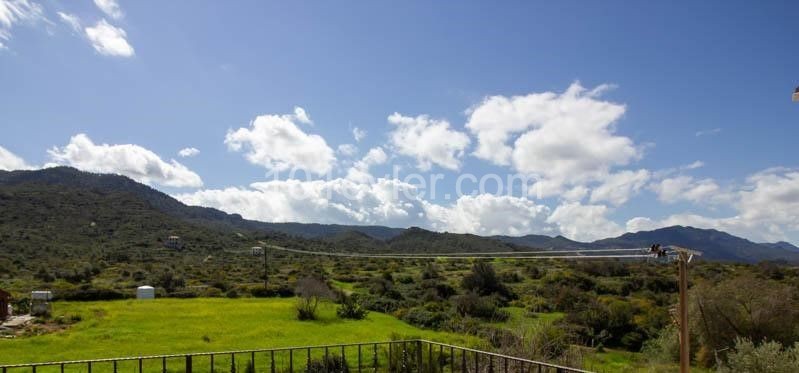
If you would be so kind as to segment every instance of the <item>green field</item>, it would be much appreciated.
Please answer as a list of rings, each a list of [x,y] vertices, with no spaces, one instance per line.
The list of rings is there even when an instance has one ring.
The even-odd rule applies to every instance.
[[[319,321],[298,321],[295,316],[295,299],[256,299],[197,298],[193,299],[160,299],[149,301],[130,300],[97,302],[57,302],[53,304],[54,317],[61,315],[80,315],[82,320],[63,331],[44,335],[0,340],[0,364],[148,355],[329,344],[355,342],[385,341],[397,336],[405,338],[418,337],[444,342],[469,345],[476,341],[467,337],[415,328],[389,315],[371,312],[365,320],[355,321],[337,319],[334,304],[320,304]]]

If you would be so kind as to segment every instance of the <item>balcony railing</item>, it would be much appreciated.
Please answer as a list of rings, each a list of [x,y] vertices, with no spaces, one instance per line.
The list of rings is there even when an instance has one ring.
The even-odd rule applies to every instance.
[[[259,372],[282,373],[375,373],[379,372],[404,373],[502,373],[515,372],[526,373],[551,372],[556,373],[577,372],[581,373],[589,371],[425,340],[400,340],[396,341],[246,350],[131,357],[6,365],[0,365],[0,373],[28,372],[33,373],[93,373],[108,372],[121,373],[168,372],[255,373]]]

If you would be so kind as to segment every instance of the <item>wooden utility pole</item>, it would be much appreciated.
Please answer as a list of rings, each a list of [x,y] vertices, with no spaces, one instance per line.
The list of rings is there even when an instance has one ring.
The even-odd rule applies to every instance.
[[[678,253],[679,279],[679,323],[680,345],[680,373],[688,373],[690,370],[690,342],[688,322],[687,287],[688,287],[687,268],[689,254],[682,251]]]
[[[688,264],[692,259],[694,255],[698,256],[703,254],[701,252],[673,246],[672,249],[677,252],[677,256],[679,272],[679,306],[678,315],[679,319],[680,365],[680,373],[690,373],[690,343],[688,313]]]

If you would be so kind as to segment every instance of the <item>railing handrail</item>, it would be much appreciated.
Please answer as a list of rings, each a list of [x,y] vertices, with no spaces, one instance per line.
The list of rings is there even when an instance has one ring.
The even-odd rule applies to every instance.
[[[111,358],[88,359],[42,362],[0,365],[0,370],[4,373],[9,369],[30,368],[42,367],[49,366],[62,366],[101,363],[114,363],[128,361],[137,361],[182,358],[223,355],[244,354],[267,352],[279,352],[303,350],[341,348],[342,352],[345,347],[388,345],[414,343],[422,343],[459,350],[464,353],[469,352],[527,364],[532,364],[542,367],[553,368],[559,372],[563,371],[579,373],[592,373],[590,371],[507,355],[423,339],[408,339],[400,340],[330,344],[251,349],[235,350],[208,352],[195,352],[171,354],[132,356]]]
[[[421,341],[420,339],[412,339],[408,340],[400,340],[369,342],[348,343],[319,345],[301,346],[267,348],[204,352],[193,352],[172,354],[132,356],[111,358],[90,359],[44,362],[0,365],[0,369],[5,368],[20,368],[38,366],[67,365],[121,361],[126,361],[147,360],[169,358],[176,358],[190,356],[195,357],[199,356],[222,355],[251,353],[268,352],[274,351],[276,352],[283,351],[307,349],[337,348],[344,347],[391,344],[402,343],[411,343]],[[458,349],[463,347],[454,346]]]
[[[584,373],[592,373],[592,372],[575,368],[557,365],[539,361],[533,360],[496,353],[480,350],[470,348],[422,339],[413,340],[434,345],[437,345],[449,348],[454,348],[466,351],[489,355],[500,358],[513,360],[527,363],[540,365],[546,367],[558,369],[564,369],[571,372]]]

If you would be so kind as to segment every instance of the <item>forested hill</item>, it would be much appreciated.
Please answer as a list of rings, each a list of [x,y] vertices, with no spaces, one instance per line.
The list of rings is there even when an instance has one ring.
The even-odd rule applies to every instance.
[[[705,251],[704,259],[749,262],[765,260],[780,260],[799,261],[799,249],[787,242],[771,243],[757,243],[719,231],[676,226],[651,231],[632,233],[592,242],[577,242],[561,236],[553,237],[534,235],[518,237],[501,236],[485,237],[466,234],[440,233],[417,228],[406,229],[377,226],[361,226],[291,223],[269,223],[243,219],[239,214],[230,214],[211,208],[188,206],[161,192],[123,176],[88,173],[64,166],[33,171],[0,171],[0,226],[3,240],[38,236],[37,245],[53,246],[66,242],[89,247],[112,239],[114,248],[134,245],[147,246],[171,232],[188,237],[193,233],[202,235],[205,247],[220,247],[231,243],[229,235],[236,231],[294,237],[296,246],[308,244],[342,250],[411,252],[416,251],[438,252],[471,251],[517,251],[532,248],[548,250],[646,247],[654,243],[680,245]],[[224,239],[211,238],[222,231]],[[9,248],[7,243],[0,250]]]

